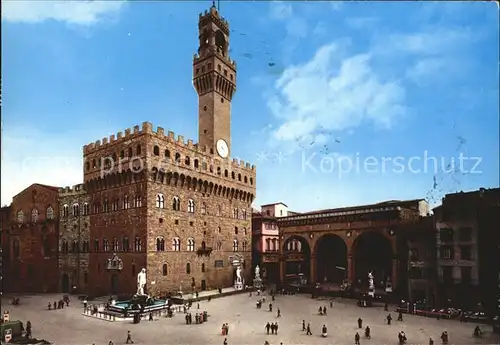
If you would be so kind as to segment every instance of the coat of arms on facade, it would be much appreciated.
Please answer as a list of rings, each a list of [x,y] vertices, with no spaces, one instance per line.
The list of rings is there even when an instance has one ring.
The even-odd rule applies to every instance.
[[[121,259],[119,258],[117,254],[113,254],[113,256],[107,260],[106,269],[109,270],[116,270],[121,271],[123,268],[123,263]]]

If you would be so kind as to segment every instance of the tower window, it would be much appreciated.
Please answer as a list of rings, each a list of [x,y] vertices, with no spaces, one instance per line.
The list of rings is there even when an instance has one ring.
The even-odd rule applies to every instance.
[[[230,80],[233,81],[233,75],[231,73],[230,78]]]
[[[205,72],[205,66],[201,66],[203,67],[201,69],[202,73]]]
[[[228,73],[226,69],[224,69],[224,76],[227,76]]]
[[[208,69],[211,69],[212,68],[212,64],[210,63],[208,63]]]
[[[196,69],[196,74],[199,74],[199,68]]]
[[[204,108],[204,111],[207,111],[207,106],[204,106],[203,110]],[[206,129],[204,132],[206,133]]]
[[[222,97],[221,99],[221,103],[224,103],[224,99]]]
[[[221,70],[221,65],[219,64],[217,68],[220,73]]]

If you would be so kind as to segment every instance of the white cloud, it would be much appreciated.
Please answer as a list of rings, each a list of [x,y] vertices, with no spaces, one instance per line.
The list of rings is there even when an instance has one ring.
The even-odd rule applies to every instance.
[[[289,18],[293,15],[293,9],[291,5],[285,2],[279,1],[274,1],[270,2],[270,11],[269,16],[270,14],[271,19],[278,20],[285,20]]]
[[[324,134],[333,131],[346,130],[367,122],[384,127],[390,127],[394,119],[405,113],[405,91],[398,82],[382,79],[372,67],[370,63],[371,58],[370,54],[361,54],[344,57],[344,44],[330,44],[320,48],[312,59],[305,64],[288,68],[277,82],[275,86],[278,93],[267,102],[274,116],[284,121],[273,133],[274,143],[314,142],[319,141],[324,142],[325,138]]]
[[[20,0],[12,1],[2,1],[2,20],[13,22],[38,23],[48,20],[52,20],[81,25],[91,25],[96,23],[105,18],[115,14],[124,6],[125,1],[24,1]]]
[[[82,146],[87,143],[85,138],[90,138],[88,142],[97,137],[87,130],[68,132],[63,135],[52,135],[38,130],[29,126],[21,126],[14,128],[3,126],[2,131],[1,198],[2,205],[10,204],[14,196],[33,183],[39,183],[56,186],[69,186],[83,182],[83,161]],[[106,127],[102,125],[101,130]]]
[[[371,28],[372,27],[379,22],[379,18],[371,17],[352,17],[346,19],[346,24],[350,27],[358,30]]]

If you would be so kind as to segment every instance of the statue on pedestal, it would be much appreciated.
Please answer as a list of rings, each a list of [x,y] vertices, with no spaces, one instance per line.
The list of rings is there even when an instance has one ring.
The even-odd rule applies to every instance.
[[[236,274],[237,278],[236,283],[242,283],[241,268],[239,265],[236,270]]]
[[[255,278],[260,278],[260,267],[257,265],[255,268]]]
[[[137,283],[138,287],[137,291],[137,295],[145,295],[144,290],[144,288],[147,282],[146,270],[144,267],[139,274],[137,276]]]
[[[371,289],[371,290],[375,288],[374,281],[374,277],[371,271],[368,273],[368,277],[369,289]]]

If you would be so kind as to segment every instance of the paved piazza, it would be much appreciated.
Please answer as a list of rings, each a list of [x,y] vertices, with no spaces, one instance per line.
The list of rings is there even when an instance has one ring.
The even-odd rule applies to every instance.
[[[313,300],[307,295],[285,296],[278,295],[273,305],[273,312],[268,312],[268,303],[260,310],[256,309],[257,296],[250,297],[246,294],[200,302],[200,310],[207,310],[210,315],[208,322],[200,325],[185,325],[184,314],[177,314],[171,319],[163,317],[154,322],[144,321],[136,325],[128,321],[120,321],[110,322],[83,316],[81,302],[73,300],[68,309],[46,311],[48,301],[59,299],[62,295],[21,296],[21,306],[17,307],[10,305],[10,300],[2,299],[2,307],[11,309],[11,319],[31,320],[33,328],[33,336],[51,341],[57,344],[100,344],[107,345],[110,340],[117,344],[124,344],[126,337],[126,331],[131,330],[133,340],[137,344],[222,344],[224,339],[220,334],[222,323],[229,323],[228,345],[245,344],[263,345],[266,339],[271,345],[312,344],[354,344],[354,335],[357,330],[357,318],[361,316],[365,325],[369,325],[372,330],[372,340],[365,340],[361,332],[361,344],[397,344],[397,333],[403,329],[407,335],[409,344],[428,344],[429,335],[433,337],[436,344],[441,344],[439,337],[443,330],[447,330],[450,335],[450,344],[498,344],[498,338],[493,339],[489,332],[489,338],[474,340],[471,335],[475,324],[462,324],[456,321],[441,320],[405,315],[404,322],[393,321],[393,325],[389,326],[384,323],[386,314],[382,307],[364,308],[357,307],[352,300],[335,300],[333,309],[329,308],[329,300]],[[268,322],[279,322],[279,335],[266,335],[264,325]],[[301,323],[303,319],[311,323],[313,336],[307,336],[301,330]],[[319,336],[322,324],[327,324],[329,336],[325,339]],[[318,315],[318,306],[328,305],[327,317]],[[276,310],[279,306],[283,317],[276,318]],[[394,321],[397,317],[397,313],[392,313]],[[487,326],[481,326],[484,331]]]

